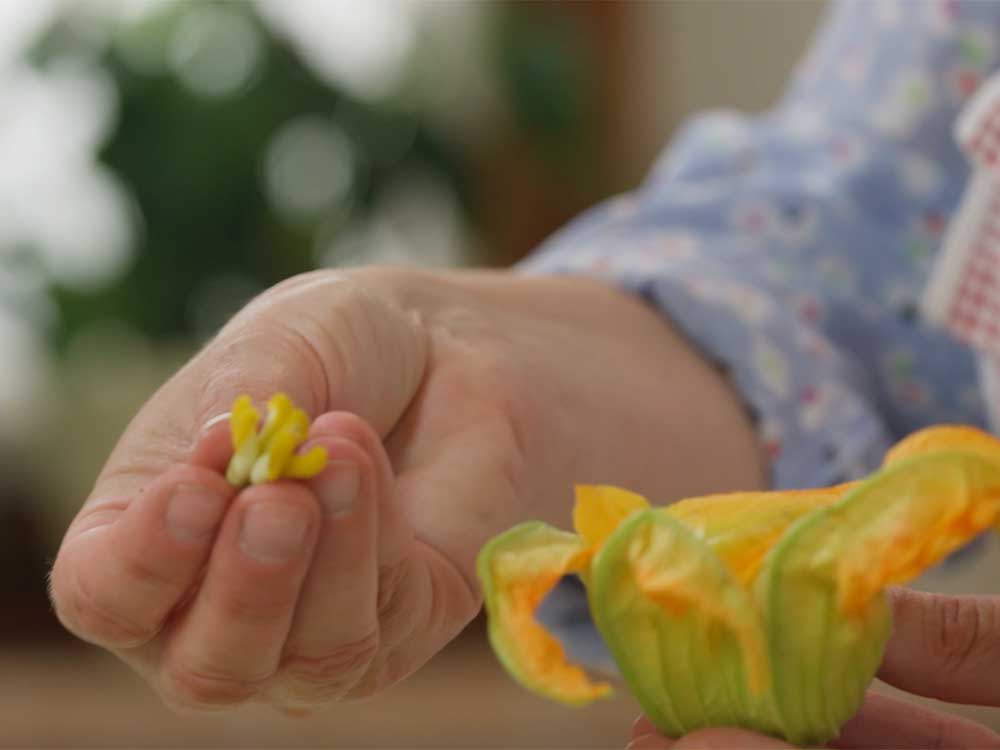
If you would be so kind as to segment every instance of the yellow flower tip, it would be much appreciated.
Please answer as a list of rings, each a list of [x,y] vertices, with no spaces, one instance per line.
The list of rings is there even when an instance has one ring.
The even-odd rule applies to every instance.
[[[838,567],[838,605],[842,614],[852,616],[865,616],[870,605],[885,588],[894,585],[903,585],[915,579],[982,532],[994,526],[1000,516],[1000,498],[994,496],[971,502],[958,514],[939,523],[930,531],[907,524],[880,541],[878,555],[863,555],[842,560]]]
[[[1000,463],[1000,443],[994,435],[974,427],[963,425],[936,425],[913,432],[894,446],[886,454],[882,465],[887,467],[908,459],[934,451],[945,450],[962,450],[972,452]]]
[[[232,445],[234,452],[239,450],[249,437],[255,433],[260,417],[259,413],[253,406],[249,396],[244,395],[237,398],[232,406],[230,420]]]
[[[748,586],[753,583],[759,573],[767,555],[792,524],[805,515],[834,503],[843,497],[855,484],[851,483],[826,488],[803,490],[763,491],[725,493],[685,499],[663,509],[663,513],[682,521],[710,546],[724,564],[742,585]]]
[[[897,467],[902,458],[889,459],[890,466],[881,473],[885,502],[872,504],[886,511],[883,517],[860,529],[852,549],[846,550],[838,560],[836,569],[838,606],[843,614],[862,616],[884,588],[909,582],[984,531],[995,526],[1000,515],[1000,440],[972,428],[943,427],[925,431],[900,444],[905,448],[898,453],[909,460]],[[893,511],[892,506],[906,502],[908,512]],[[873,492],[880,492],[877,476],[872,482]]]
[[[301,456],[294,454],[308,436],[310,421],[305,412],[295,407],[288,395],[279,392],[269,400],[266,420],[258,432],[260,417],[247,395],[241,396],[234,402],[230,424],[234,453],[226,472],[226,479],[235,486],[243,486],[248,483],[259,484],[283,478],[303,479],[313,477],[325,468],[327,457],[326,449],[317,446]]]
[[[595,547],[600,546],[632,513],[650,508],[648,501],[640,495],[617,487],[592,485],[578,485],[575,489],[576,500],[573,512],[573,524],[577,532],[586,542]]]

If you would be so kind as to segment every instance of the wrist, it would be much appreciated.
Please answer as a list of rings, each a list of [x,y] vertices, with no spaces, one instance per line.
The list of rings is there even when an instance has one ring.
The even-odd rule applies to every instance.
[[[505,322],[504,344],[512,349],[508,356],[525,367],[521,377],[528,391],[522,398],[534,455],[527,460],[528,485],[536,495],[531,505],[546,510],[552,519],[566,521],[573,484],[591,483],[614,484],[646,495],[653,503],[662,504],[693,495],[765,487],[765,463],[748,412],[730,382],[679,333],[661,313],[633,294],[607,283],[583,277],[521,277],[505,272],[469,279],[481,299],[493,301],[499,319]]]

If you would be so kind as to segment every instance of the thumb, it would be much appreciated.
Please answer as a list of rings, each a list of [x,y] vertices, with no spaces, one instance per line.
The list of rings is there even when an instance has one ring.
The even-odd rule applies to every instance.
[[[906,691],[946,701],[1000,706],[1000,597],[980,596],[951,596],[896,589],[891,592],[894,615],[894,633],[888,645],[879,676],[884,680]]]
[[[696,748],[703,750],[739,748],[749,750],[755,748],[791,748],[792,746],[776,739],[745,730],[732,728],[717,728],[698,730],[676,740],[667,739],[658,733],[648,717],[642,716],[632,725],[632,741],[625,750],[658,749],[679,750],[683,748]]]
[[[667,739],[658,734],[645,734],[635,738],[626,746],[626,750],[638,750],[647,749],[651,750],[660,749],[668,749],[674,747],[673,741]]]
[[[152,397],[129,425],[99,476],[91,500],[113,498],[118,502],[126,501],[145,484],[177,463],[190,461],[216,469],[229,458],[222,424],[206,435],[206,428],[227,412],[236,396],[245,393],[261,404],[277,391],[284,391],[312,417],[330,410],[349,410],[366,420],[383,437],[390,431],[411,400],[423,376],[427,355],[426,337],[415,319],[394,302],[395,276],[365,269],[344,273],[324,271],[293,278],[265,292],[234,317],[207,346]],[[201,446],[195,456],[192,452],[196,442]]]
[[[731,728],[698,730],[678,740],[670,747],[674,750],[715,750],[731,750],[735,748],[742,750],[764,750],[788,748],[794,747],[777,739],[746,730]]]

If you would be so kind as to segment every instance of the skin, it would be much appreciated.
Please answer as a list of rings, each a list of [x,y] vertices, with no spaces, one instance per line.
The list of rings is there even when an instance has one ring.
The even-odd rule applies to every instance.
[[[711,492],[764,487],[765,465],[748,417],[729,386],[658,313],[628,294],[584,278],[522,278],[503,271],[431,273],[396,269],[363,269],[344,273],[320,272],[288,280],[253,301],[143,407],[120,440],[64,539],[51,573],[51,596],[58,617],[71,632],[120,656],[173,707],[207,710],[258,701],[297,716],[342,699],[369,696],[414,672],[476,615],[481,603],[473,562],[485,540],[523,520],[539,519],[568,528],[574,482],[624,485],[660,503]],[[242,392],[260,403],[282,390],[315,418],[308,443],[326,445],[331,462],[320,476],[305,482],[281,481],[236,492],[220,476],[230,455],[227,424],[219,419]]]
[[[899,589],[892,592],[895,629],[878,676],[887,682],[912,693],[945,701],[1000,707],[1000,597],[936,595]],[[829,748],[892,748],[896,750],[936,748],[1000,748],[1000,736],[989,728],[957,716],[870,692],[859,712],[844,726]],[[773,738],[733,728],[705,729],[672,741],[659,735],[647,718],[636,721],[628,749],[653,748],[716,750],[739,748],[777,749],[793,747]]]

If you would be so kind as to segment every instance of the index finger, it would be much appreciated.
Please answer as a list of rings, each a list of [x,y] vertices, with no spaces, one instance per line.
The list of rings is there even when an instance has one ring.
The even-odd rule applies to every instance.
[[[958,716],[934,710],[889,696],[870,691],[858,713],[843,726],[837,738],[830,743],[830,747],[859,749],[864,748],[959,748],[983,750],[1000,747],[1000,737],[987,727]]]
[[[879,676],[887,682],[909,692],[950,702],[1000,706],[1000,596],[952,596],[897,589],[890,592],[894,613],[894,631],[885,654]]]

